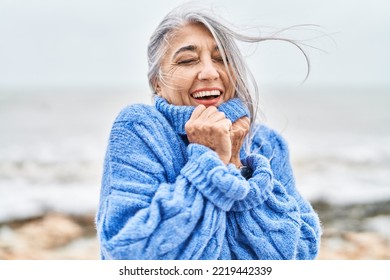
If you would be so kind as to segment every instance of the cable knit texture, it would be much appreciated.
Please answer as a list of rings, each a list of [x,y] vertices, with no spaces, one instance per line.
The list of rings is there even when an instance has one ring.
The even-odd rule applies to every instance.
[[[113,125],[105,158],[100,199],[96,222],[102,259],[310,259],[314,259],[318,253],[321,232],[318,217],[310,205],[297,191],[290,164],[287,145],[280,135],[267,127],[259,125],[255,128],[249,154],[244,147],[241,151],[241,161],[254,170],[252,177],[246,181],[233,164],[224,165],[216,153],[207,147],[197,144],[188,144],[184,127],[195,107],[170,105],[164,98],[156,97],[155,106],[141,105],[131,105],[122,110]],[[244,116],[248,116],[248,111],[239,99],[231,99],[218,108],[233,122]]]

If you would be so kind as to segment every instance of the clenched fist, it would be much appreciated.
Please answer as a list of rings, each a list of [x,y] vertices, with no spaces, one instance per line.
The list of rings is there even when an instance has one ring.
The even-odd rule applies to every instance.
[[[230,132],[231,144],[232,145],[231,158],[229,162],[235,164],[237,168],[241,166],[242,165],[240,159],[240,151],[244,141],[246,135],[248,134],[250,126],[250,121],[248,117],[242,117],[235,122],[233,123],[232,128]]]
[[[216,107],[212,106],[207,108],[203,105],[198,105],[195,109],[185,127],[188,139],[190,143],[195,143],[204,145],[215,151],[223,162],[227,164],[231,161],[232,151],[232,144],[230,132],[232,125],[231,121],[225,117],[224,113],[218,111]]]

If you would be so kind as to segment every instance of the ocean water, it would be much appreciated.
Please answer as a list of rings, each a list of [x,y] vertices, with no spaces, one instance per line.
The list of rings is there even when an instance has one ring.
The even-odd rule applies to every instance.
[[[333,204],[368,203],[379,200],[390,202],[390,89],[367,88],[363,89],[344,88],[308,90],[297,88],[286,92],[280,91],[264,95],[264,107],[271,126],[282,132],[290,144],[291,155],[298,186],[306,197],[311,200],[322,200]]]
[[[15,220],[38,216],[50,211],[55,211],[78,215],[95,213],[99,197],[102,164],[107,140],[111,125],[121,108],[132,103],[151,103],[151,95],[141,90],[73,90],[59,89],[35,91],[0,91],[0,222]],[[309,89],[304,87],[290,88],[268,88],[261,90],[261,121],[279,131],[288,141],[298,189],[310,201],[322,201],[340,205],[390,200],[390,90],[378,88],[355,89],[349,88]]]

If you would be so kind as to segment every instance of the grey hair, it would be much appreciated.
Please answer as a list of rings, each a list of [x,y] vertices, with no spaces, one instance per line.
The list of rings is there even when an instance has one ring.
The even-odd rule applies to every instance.
[[[307,79],[310,69],[310,65],[308,57],[302,47],[295,41],[288,39],[273,36],[269,37],[253,36],[245,35],[235,31],[231,28],[221,19],[208,10],[195,8],[187,5],[182,5],[170,12],[162,21],[152,35],[147,50],[149,68],[148,73],[149,84],[152,90],[155,91],[156,82],[162,79],[161,74],[161,62],[168,46],[170,38],[174,35],[175,31],[186,25],[191,23],[200,24],[207,28],[214,38],[224,61],[226,69],[230,69],[232,73],[228,70],[229,78],[235,81],[235,96],[241,99],[247,107],[250,113],[250,121],[252,127],[256,120],[259,101],[259,95],[257,83],[244,58],[236,42],[255,43],[272,40],[282,41],[286,41],[296,46],[303,54],[306,60],[308,70],[305,79]]]

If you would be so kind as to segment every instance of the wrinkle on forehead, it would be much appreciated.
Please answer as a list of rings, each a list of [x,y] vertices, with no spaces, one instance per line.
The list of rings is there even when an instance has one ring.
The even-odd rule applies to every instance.
[[[220,51],[215,40],[211,33],[203,24],[199,23],[189,23],[172,32],[172,33],[166,40],[166,54],[174,52],[175,53],[172,57],[176,56],[176,54],[180,49],[191,51],[195,51],[195,48],[199,48],[204,42],[204,40],[198,42],[191,40],[190,36],[191,36],[192,32],[188,31],[193,28],[198,28],[204,31],[205,41],[206,39],[208,44],[212,44],[213,51]],[[183,37],[189,37],[189,40],[187,42],[183,40],[183,44],[178,46],[176,51],[171,49],[177,45],[179,40],[183,39]],[[187,31],[183,31],[186,30],[187,28]]]

